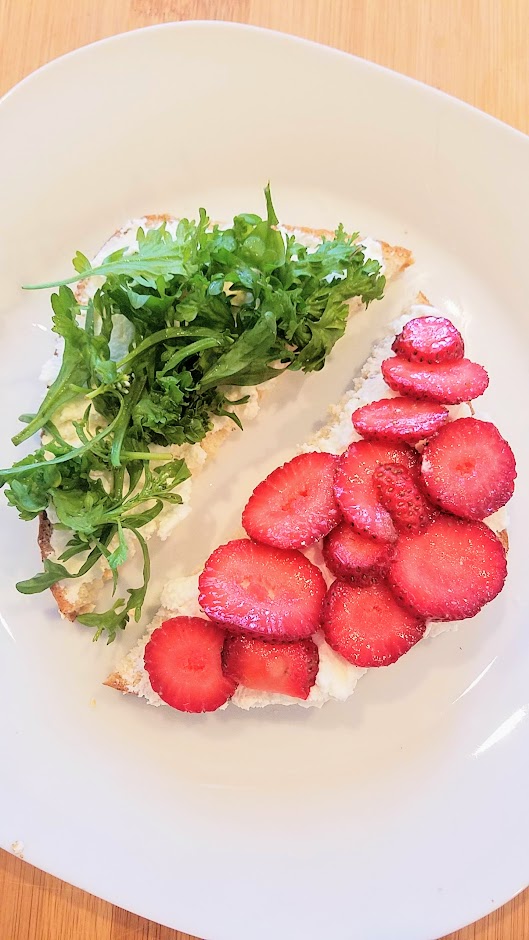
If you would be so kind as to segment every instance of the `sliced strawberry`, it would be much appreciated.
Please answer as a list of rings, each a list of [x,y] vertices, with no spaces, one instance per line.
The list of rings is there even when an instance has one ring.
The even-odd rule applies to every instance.
[[[427,438],[436,432],[448,421],[449,414],[445,407],[431,403],[412,400],[404,397],[397,397],[373,402],[358,409],[352,414],[352,421],[355,428],[365,439],[414,444]]]
[[[472,400],[483,394],[489,383],[488,375],[482,366],[465,359],[433,364],[411,362],[398,356],[386,359],[382,364],[382,372],[384,379],[390,388],[402,395],[417,399],[446,404],[456,404]]]
[[[245,632],[284,640],[306,638],[318,629],[326,587],[321,571],[298,551],[277,549],[243,539],[232,541],[216,549],[208,559],[199,580],[199,604],[211,619],[224,624],[233,632]]]
[[[328,644],[350,662],[361,667],[385,666],[394,662],[420,640],[425,631],[425,622],[400,606],[387,584],[382,582],[365,587],[357,586],[335,581],[329,589],[324,606],[323,631]]]
[[[403,465],[417,472],[420,461],[418,453],[406,444],[391,445],[377,442],[359,441],[351,444],[348,449],[340,458],[335,476],[334,487],[336,499],[346,520],[351,523],[358,532],[381,540],[390,541],[395,540],[397,536],[396,530],[390,515],[380,502],[378,492],[373,479],[373,474],[379,465],[393,463]]]
[[[228,637],[224,651],[224,672],[234,682],[254,690],[278,693],[306,700],[316,680],[319,664],[318,648],[312,639],[280,643],[253,636],[242,635]]]
[[[313,452],[299,455],[275,470],[261,483],[256,487],[243,512],[242,520],[243,526],[250,537],[259,542],[281,548],[299,548],[310,545],[319,540],[338,523],[341,515],[333,493],[333,482],[337,459],[333,454]]]
[[[442,513],[421,535],[402,537],[398,542],[396,554],[389,571],[389,581],[398,599],[409,609],[421,617],[438,621],[458,620],[472,617],[501,591],[506,577],[506,558],[504,549],[498,538],[484,523],[462,520]]]
[[[462,336],[450,320],[443,317],[430,316],[411,319],[396,338],[392,346],[394,352],[410,361],[416,361],[432,363],[440,363],[460,359],[464,354],[464,344]]]
[[[380,501],[390,514],[398,531],[417,533],[423,530],[429,524],[431,515],[431,508],[417,485],[413,474],[407,467],[391,464],[385,464],[378,467],[374,475],[374,481],[378,490]]]
[[[214,711],[227,702],[235,690],[237,683],[233,678],[224,675],[222,667],[222,652],[226,635],[224,630],[204,619],[196,617],[179,616],[166,621],[153,632],[145,648],[144,662],[153,690],[169,705],[181,711],[196,713]]]
[[[360,584],[374,583],[384,577],[388,569],[395,550],[394,543],[379,541],[359,533],[347,522],[342,522],[327,535],[323,543],[323,557],[328,568],[338,578]]]
[[[493,424],[474,418],[460,418],[447,425],[430,441],[423,452],[421,472],[425,488],[431,500],[443,509],[463,518],[482,520],[507,503],[513,493],[516,474],[515,459],[512,450]]]

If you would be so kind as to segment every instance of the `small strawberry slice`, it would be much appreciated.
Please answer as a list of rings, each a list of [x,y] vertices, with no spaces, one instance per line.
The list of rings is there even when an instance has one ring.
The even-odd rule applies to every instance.
[[[379,465],[393,463],[405,466],[417,473],[420,461],[418,453],[406,444],[397,444],[391,445],[377,442],[359,441],[351,444],[339,461],[335,476],[334,487],[335,495],[344,517],[360,533],[385,541],[394,541],[398,536],[390,515],[380,502],[378,492],[373,479],[373,474]]]
[[[427,316],[412,319],[404,327],[402,331],[395,339],[392,348],[395,353],[411,361],[438,363],[461,359],[464,354],[464,344],[462,336],[450,320],[443,317]]]
[[[506,577],[506,558],[504,549],[498,538],[484,523],[463,520],[442,513],[421,535],[402,537],[398,542],[396,554],[389,571],[389,581],[398,600],[418,616],[437,621],[459,620],[472,617],[501,591]]]
[[[383,377],[390,388],[402,395],[422,400],[445,404],[457,404],[475,399],[484,393],[489,383],[488,375],[482,366],[467,359],[463,359],[435,364],[411,362],[398,356],[386,359],[381,366]]]
[[[323,631],[328,644],[350,662],[360,667],[372,667],[389,665],[397,660],[422,638],[425,631],[425,622],[400,606],[387,584],[382,582],[365,587],[357,586],[335,581],[329,589],[324,606]]]
[[[242,539],[232,541],[216,549],[210,556],[199,579],[199,604],[211,619],[226,625],[231,632],[243,632],[285,640],[306,638],[318,629],[326,587],[321,571],[297,550],[281,550]]]
[[[467,519],[482,520],[506,504],[513,493],[516,474],[515,458],[510,447],[493,424],[474,418],[460,418],[450,423],[428,442],[423,453],[421,472],[426,491],[432,501],[446,511]]]
[[[280,548],[299,548],[310,545],[319,540],[338,523],[341,515],[333,493],[333,482],[337,459],[333,454],[313,452],[299,455],[275,470],[261,483],[256,487],[243,512],[242,523],[248,535],[256,541]]]
[[[398,531],[402,531],[415,534],[426,528],[430,521],[431,509],[424,496],[419,489],[411,472],[407,467],[392,464],[385,464],[378,467],[374,474],[374,481],[378,490],[380,501],[384,507],[389,512]]]
[[[323,544],[323,557],[328,568],[338,578],[358,584],[366,584],[373,583],[384,577],[388,569],[395,550],[394,543],[379,541],[359,533],[347,522],[342,522],[325,537]]]
[[[196,713],[214,711],[226,703],[236,689],[237,682],[222,673],[222,652],[226,635],[224,630],[204,619],[196,617],[179,616],[166,621],[153,632],[145,648],[144,662],[153,690],[169,705],[181,711]]]
[[[319,664],[318,648],[312,639],[280,643],[253,636],[242,635],[228,637],[224,650],[224,673],[234,682],[254,690],[278,693],[306,700],[316,680]]]
[[[352,413],[353,424],[358,433],[368,440],[380,440],[392,442],[404,442],[415,444],[429,437],[441,428],[448,420],[449,414],[446,408],[432,403],[417,401],[403,397],[398,397],[376,401],[361,407]]]

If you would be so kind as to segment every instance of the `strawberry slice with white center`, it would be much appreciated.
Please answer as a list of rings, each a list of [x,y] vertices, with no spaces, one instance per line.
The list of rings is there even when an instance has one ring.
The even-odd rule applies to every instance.
[[[395,339],[392,348],[395,353],[411,361],[438,363],[456,360],[462,358],[464,354],[464,344],[462,336],[450,320],[432,315],[412,319],[404,327],[402,331]]]
[[[323,543],[323,557],[328,568],[338,578],[360,584],[370,584],[382,579],[386,574],[395,550],[395,543],[379,541],[358,532],[347,522],[342,522],[327,535]]]
[[[464,520],[442,513],[421,535],[400,537],[395,556],[390,566],[388,578],[393,590],[399,601],[418,616],[436,621],[454,621],[472,617],[501,591],[507,572],[505,551],[499,539],[484,523]]]
[[[259,691],[278,693],[306,700],[316,680],[319,664],[318,648],[312,639],[280,643],[252,636],[242,635],[229,637],[226,642],[223,655],[225,675],[235,682],[247,688]]]
[[[376,401],[361,407],[352,414],[353,425],[358,433],[368,440],[374,440],[415,444],[429,437],[440,429],[449,420],[449,414],[446,408],[433,403],[413,400],[404,396]]]
[[[285,640],[306,638],[319,628],[322,604],[326,592],[325,582],[319,569],[297,550],[281,550],[242,539],[232,541],[216,549],[208,559],[199,580],[199,602],[202,609],[212,620],[224,624],[232,632],[243,632]]]
[[[327,643],[351,663],[360,667],[374,667],[385,666],[395,662],[423,637],[426,628],[425,621],[401,607],[387,584],[382,582],[365,587],[335,581],[329,589],[324,606],[323,629]]]
[[[242,523],[248,535],[256,541],[280,548],[299,548],[311,545],[329,532],[340,520],[340,512],[334,496],[333,482],[337,459],[333,454],[313,452],[299,455],[275,470],[256,487],[243,512]]]
[[[165,703],[178,710],[196,713],[214,711],[226,703],[236,689],[237,683],[234,679],[224,674],[222,666],[222,652],[226,636],[225,631],[207,620],[196,617],[179,616],[166,621],[153,632],[145,648],[144,663],[153,689]]]
[[[493,424],[474,418],[461,418],[450,423],[428,442],[422,456],[421,474],[424,486],[432,502],[446,511],[463,518],[481,520],[487,517],[506,504],[513,494],[516,475],[515,458],[510,447]]]
[[[470,401],[482,395],[488,386],[489,380],[487,373],[482,366],[467,359],[463,359],[435,364],[411,362],[399,356],[386,359],[381,366],[383,377],[388,386],[399,394],[421,400],[450,405]]]
[[[417,475],[420,461],[418,453],[406,444],[396,444],[392,445],[378,442],[358,441],[351,444],[339,461],[335,476],[334,487],[335,495],[344,517],[359,533],[385,541],[394,541],[398,536],[390,514],[380,502],[379,494],[373,478],[376,469],[382,464],[398,464],[406,467]]]

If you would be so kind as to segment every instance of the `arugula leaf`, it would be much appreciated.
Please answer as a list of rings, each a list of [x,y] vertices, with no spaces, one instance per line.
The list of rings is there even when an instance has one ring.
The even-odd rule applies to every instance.
[[[93,641],[97,641],[106,631],[107,637],[107,645],[114,641],[119,630],[124,630],[128,622],[128,613],[126,602],[123,598],[119,598],[109,610],[101,613],[93,613],[83,614],[77,617],[78,622],[89,627],[95,627],[96,631],[93,637]]]
[[[34,479],[24,480],[15,479],[11,480],[10,489],[6,493],[9,504],[16,506],[19,510],[20,518],[27,521],[33,519],[41,513],[46,510],[49,501],[47,487],[40,487]]]
[[[117,527],[117,531],[118,543],[116,547],[108,556],[107,560],[110,568],[113,573],[116,573],[120,566],[127,560],[128,554],[128,548],[125,537],[124,530],[122,523],[118,520]]]
[[[27,594],[40,593],[62,580],[75,578],[84,575],[94,566],[101,556],[102,552],[101,545],[94,547],[83,564],[77,572],[73,573],[68,571],[63,565],[59,564],[48,558],[44,559],[43,564],[44,571],[30,579],[16,583],[16,588],[20,593]]]
[[[16,583],[16,589],[23,594],[31,594],[40,593],[49,588],[61,580],[70,578],[70,574],[64,565],[54,562],[50,559],[44,559],[43,564],[44,571],[27,580]]]
[[[123,528],[127,528],[138,529],[149,523],[155,519],[163,509],[163,501],[159,497],[150,508],[136,513],[132,513],[122,516],[122,524]],[[172,498],[168,501],[175,503],[181,503],[182,501],[180,494],[172,494]]]
[[[112,433],[120,418],[123,407],[123,399],[118,414],[111,424],[105,427],[85,443],[64,453],[60,454],[49,460],[37,460],[31,464],[21,463],[13,465],[13,467],[0,470],[0,486],[4,484],[10,477],[24,476],[31,471],[46,469],[50,466],[56,465],[73,459],[94,448],[96,444],[102,441]]]
[[[195,337],[204,337],[208,339],[215,339],[218,345],[222,345],[224,338],[222,335],[214,333],[206,328],[196,327],[190,328],[172,327],[166,328],[155,333],[146,338],[127,354],[118,364],[120,370],[128,373],[133,362],[139,358],[153,347],[161,344],[173,339],[189,339]]]
[[[204,350],[223,345],[222,340],[215,337],[209,337],[197,341],[177,350],[170,355],[159,374],[160,378],[164,376],[169,372],[173,371],[186,359]]]
[[[113,643],[119,630],[124,630],[128,622],[130,612],[134,611],[134,617],[137,622],[140,618],[150,576],[150,559],[148,550],[145,540],[137,529],[133,529],[134,534],[139,542],[143,559],[143,581],[139,587],[128,589],[129,597],[128,601],[119,598],[109,610],[102,613],[92,613],[79,616],[78,621],[84,625],[97,628],[92,640],[97,641],[103,633],[107,632],[107,644]]]
[[[184,220],[180,222],[174,237],[168,232],[165,222],[159,227],[144,232],[140,227],[137,234],[138,250],[130,253],[125,247],[114,252],[100,265],[93,267],[85,256],[78,252],[72,261],[77,274],[58,282],[35,285],[26,285],[24,289],[32,290],[67,285],[92,276],[118,276],[123,275],[137,279],[142,277],[149,281],[159,277],[190,276],[197,270],[197,264],[191,253],[186,250],[189,244],[188,233],[203,230],[209,221],[206,217],[197,225]]]
[[[24,429],[12,438],[13,443],[17,445],[26,440],[42,428],[47,421],[65,405],[77,397],[79,392],[71,386],[83,386],[87,383],[88,371],[84,358],[79,355],[81,345],[84,341],[84,333],[75,321],[78,308],[73,292],[67,288],[61,288],[58,294],[52,295],[51,302],[54,313],[52,330],[64,338],[64,348],[61,366],[57,377],[48,390],[47,394],[36,415],[29,421]]]
[[[200,382],[199,388],[204,389],[223,384],[241,384],[236,377],[244,373],[254,362],[261,360],[267,363],[277,335],[276,320],[273,311],[269,310],[262,313],[253,327],[242,333],[231,348],[217,359],[216,363],[205,374]]]
[[[279,220],[275,211],[273,204],[271,195],[270,182],[268,182],[264,190],[267,212],[267,222],[270,227],[275,226],[279,224]],[[254,217],[256,221],[255,224],[258,224],[259,220],[258,217]]]

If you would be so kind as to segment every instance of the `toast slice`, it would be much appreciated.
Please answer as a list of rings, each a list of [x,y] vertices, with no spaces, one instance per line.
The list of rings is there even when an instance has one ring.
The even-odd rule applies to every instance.
[[[199,444],[167,447],[168,457],[184,457],[193,477],[181,484],[179,491],[183,504],[165,507],[156,520],[141,530],[146,541],[156,534],[163,540],[169,537],[177,525],[189,514],[193,480],[209,459],[213,457],[226,438],[237,429],[235,423],[228,418],[214,417],[212,429]],[[112,576],[103,557],[84,577],[60,582],[50,587],[62,618],[73,621],[80,615],[94,610],[106,581]],[[148,215],[131,221],[116,231],[95,256],[94,265],[99,264],[113,252],[121,248],[132,249],[136,244],[136,233],[140,227],[145,230],[155,228],[165,223],[169,231],[176,229],[179,220],[169,215]],[[380,261],[388,283],[413,262],[411,251],[366,237],[362,241],[367,255]],[[52,513],[42,513],[39,520],[38,543],[42,559],[57,561],[65,548],[69,533],[55,529]],[[244,426],[257,415],[261,398],[265,394],[267,385],[248,388],[234,388],[226,394],[235,400],[244,396],[249,396],[246,404],[233,407]],[[285,232],[292,233],[309,248],[316,247],[324,236],[332,238],[334,233],[327,230],[287,226],[280,226]],[[101,279],[96,277],[77,285],[76,296],[80,303],[85,303],[95,291]],[[41,377],[49,383],[54,379],[59,367],[61,350],[58,346],[52,359],[44,368]],[[63,433],[66,439],[72,420],[81,416],[70,405],[64,410]],[[351,313],[361,310],[363,306],[360,300],[355,298],[349,304]],[[132,537],[129,542],[129,558],[135,553],[137,545]]]
[[[338,454],[342,453],[352,441],[359,438],[352,425],[351,415],[358,407],[381,398],[395,396],[382,379],[381,364],[391,353],[391,344],[406,322],[414,317],[440,314],[421,293],[398,320],[391,324],[385,337],[375,345],[359,376],[339,403],[330,408],[328,422],[307,442],[297,448],[297,452],[323,451]],[[143,661],[145,646],[151,635],[165,620],[178,615],[204,616],[198,604],[198,574],[168,581],[162,595],[160,608],[143,636],[107,679],[104,684],[124,693],[131,693],[144,698],[148,704],[159,705],[163,703],[151,686]],[[331,649],[319,633],[314,637],[319,649],[320,664],[316,681],[306,701],[279,694],[256,691],[239,686],[230,700],[231,704],[244,709],[277,704],[321,707],[327,700],[345,701],[354,691],[357,683],[367,670],[353,665]],[[507,515],[504,508],[485,521],[498,536],[507,550]],[[458,628],[458,622],[436,623],[431,622],[424,637],[433,637]],[[475,412],[470,404],[449,407],[451,419],[469,416]],[[305,552],[317,563],[322,560],[319,546],[313,546]],[[245,537],[243,529],[229,538]]]

